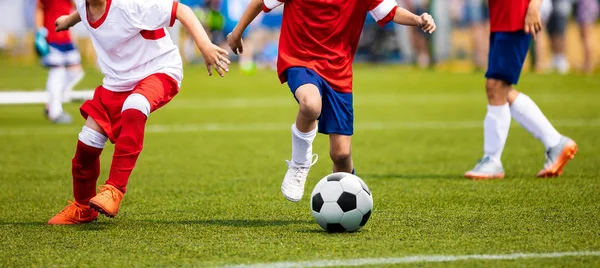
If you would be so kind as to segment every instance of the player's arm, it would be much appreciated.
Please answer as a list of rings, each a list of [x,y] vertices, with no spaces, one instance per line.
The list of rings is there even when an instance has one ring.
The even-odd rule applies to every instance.
[[[535,40],[537,32],[542,31],[542,25],[540,11],[542,0],[530,0],[527,12],[525,19],[524,31],[532,35]]]
[[[49,46],[47,41],[48,31],[44,26],[44,16],[42,3],[38,0],[36,1],[35,18],[35,28],[36,30],[34,40],[35,49],[38,55],[38,56],[42,57],[46,56],[49,52]]]
[[[230,62],[227,57],[228,52],[212,43],[203,27],[192,10],[186,5],[179,3],[176,12],[176,17],[191,36],[203,55],[208,71],[209,75],[212,75],[212,68],[215,68],[222,78],[225,73],[229,71],[228,66]]]
[[[76,11],[69,15],[65,15],[61,16],[57,19],[55,23],[57,32],[62,31],[68,30],[69,28],[74,26],[78,23],[81,22],[81,18],[78,12]]]
[[[396,23],[401,25],[414,26],[420,27],[423,31],[429,33],[433,33],[436,29],[436,25],[431,15],[427,13],[423,13],[423,14],[419,16],[413,13],[406,9],[400,7],[396,7],[394,16],[392,20]]]
[[[264,0],[251,0],[248,6],[242,15],[239,21],[232,32],[227,35],[227,40],[230,47],[235,54],[243,53],[243,47],[242,34],[254,19],[258,16],[265,6]]]
[[[36,4],[35,15],[35,25],[36,29],[39,29],[44,28],[43,21],[44,18],[43,9],[42,3],[38,0]]]

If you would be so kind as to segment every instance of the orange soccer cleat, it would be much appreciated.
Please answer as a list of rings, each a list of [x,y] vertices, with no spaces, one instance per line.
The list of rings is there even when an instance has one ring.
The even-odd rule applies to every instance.
[[[99,186],[99,193],[94,197],[90,201],[90,207],[95,210],[104,215],[110,217],[115,217],[118,213],[121,201],[122,201],[124,194],[113,186],[107,184],[105,185]]]
[[[545,164],[543,168],[537,175],[538,178],[548,178],[557,177],[561,175],[564,168],[569,160],[573,159],[578,149],[577,145],[572,139],[563,136],[560,141],[558,145],[551,148],[546,152],[546,160]]]
[[[60,212],[48,221],[48,224],[53,225],[67,225],[88,223],[96,220],[98,216],[98,212],[91,209],[90,206],[83,205],[76,202],[69,201],[69,205],[67,206]]]

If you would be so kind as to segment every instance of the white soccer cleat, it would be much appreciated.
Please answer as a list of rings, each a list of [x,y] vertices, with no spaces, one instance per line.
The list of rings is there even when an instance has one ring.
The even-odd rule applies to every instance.
[[[301,200],[304,192],[304,188],[308,174],[310,169],[318,160],[318,155],[313,153],[311,164],[303,166],[295,164],[293,161],[285,160],[288,165],[288,170],[286,174],[282,183],[281,190],[286,199],[293,202],[297,202]]]

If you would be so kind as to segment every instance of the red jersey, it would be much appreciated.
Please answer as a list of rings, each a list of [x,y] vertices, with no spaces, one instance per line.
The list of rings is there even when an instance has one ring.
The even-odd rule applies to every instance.
[[[72,12],[74,8],[73,4],[71,0],[38,0],[38,7],[43,10],[43,23],[44,27],[48,30],[48,34],[47,39],[48,43],[63,44],[72,43],[69,31],[65,31],[57,32],[54,30],[56,29],[55,22],[60,16],[64,15],[68,15]]]
[[[489,0],[490,28],[491,32],[512,32],[522,30],[524,29],[525,19],[530,0]]]
[[[366,17],[367,11],[382,26],[393,19],[397,5],[395,0],[264,0],[264,11],[267,12],[285,2],[279,45],[277,68],[280,80],[284,84],[287,80],[283,74],[289,67],[306,67],[318,73],[337,92],[352,93],[352,64]]]

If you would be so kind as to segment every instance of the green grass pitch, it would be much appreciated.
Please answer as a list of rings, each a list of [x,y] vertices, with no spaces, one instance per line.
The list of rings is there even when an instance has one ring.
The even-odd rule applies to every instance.
[[[513,121],[503,159],[507,177],[503,180],[477,182],[461,178],[462,174],[473,166],[482,153],[482,122],[486,108],[483,73],[462,74],[412,70],[405,67],[360,65],[355,68],[355,97],[356,131],[353,140],[353,153],[358,174],[371,188],[374,198],[374,212],[368,224],[360,232],[349,234],[330,234],[323,232],[313,220],[309,208],[309,194],[316,182],[331,171],[327,137],[318,135],[314,151],[322,156],[310,173],[304,198],[300,203],[286,202],[279,189],[286,167],[284,160],[290,157],[290,126],[295,118],[296,104],[285,85],[279,85],[275,72],[261,71],[250,77],[234,71],[225,78],[207,77],[203,66],[187,66],[181,93],[168,105],[151,116],[142,154],[134,171],[119,215],[113,219],[102,217],[95,223],[78,226],[48,226],[45,222],[72,199],[70,163],[83,119],[70,126],[52,126],[42,117],[42,105],[0,106],[0,267],[57,266],[127,267],[132,266],[212,266],[290,261],[336,260],[431,255],[503,254],[600,250],[600,76],[523,75],[518,88],[532,97],[560,131],[576,140],[581,150],[559,179],[535,179],[544,159],[544,146]],[[474,260],[440,263],[416,263],[422,266],[600,266],[600,256],[582,256],[550,259]],[[46,73],[39,67],[18,67],[5,62],[0,65],[0,88],[24,89],[43,88]],[[100,74],[91,69],[80,87],[92,88],[102,81]],[[106,179],[113,147],[109,144],[103,153],[101,183]],[[67,104],[67,111],[77,116],[79,104]]]

